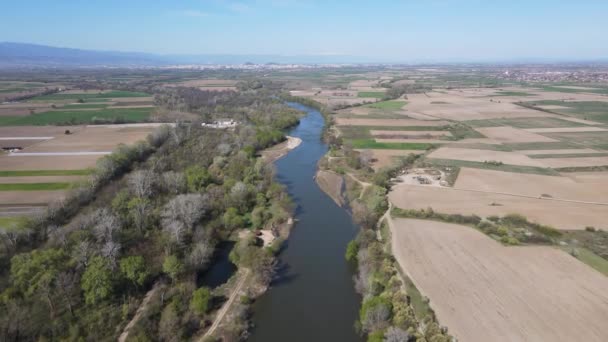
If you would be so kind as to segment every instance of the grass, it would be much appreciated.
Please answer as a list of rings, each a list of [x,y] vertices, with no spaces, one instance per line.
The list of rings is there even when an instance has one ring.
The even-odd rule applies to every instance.
[[[608,260],[605,259],[585,248],[578,247],[574,249],[577,251],[575,257],[584,263],[608,277]],[[566,248],[562,248],[567,252],[570,254],[570,249]]]
[[[349,139],[355,139],[372,138],[370,131],[373,130],[400,131],[445,131],[449,130],[450,126],[408,126],[404,127],[398,126],[337,126],[341,133],[344,138]]]
[[[476,120],[463,121],[463,123],[467,124],[473,127],[487,127],[510,126],[517,128],[527,129],[530,128],[548,128],[571,127],[577,127],[586,126],[585,124],[573,122],[556,118],[546,117],[532,117],[528,118],[498,119]]]
[[[488,96],[532,96],[535,94],[526,93],[528,92],[509,91],[499,91],[495,94],[491,95]]]
[[[426,150],[435,146],[433,144],[423,143],[391,143],[377,142],[373,139],[352,139],[350,141],[353,147],[359,149],[391,149],[414,150]]]
[[[21,227],[26,221],[27,219],[24,217],[18,216],[16,217],[0,217],[0,228],[4,228],[13,229]]]
[[[507,148],[509,148],[516,151],[521,150],[541,150],[564,149],[571,149],[582,148],[578,145],[567,142],[561,141],[556,142],[541,142],[519,143],[514,143],[502,144]]]
[[[108,106],[108,104],[89,104],[86,103],[82,104],[69,104],[62,107],[59,109],[79,109],[100,108],[104,108]]]
[[[549,105],[556,105],[566,107],[566,109],[551,109],[549,112],[557,113],[581,119],[594,121],[608,124],[608,102],[594,101],[576,101],[568,102],[556,100],[545,100],[541,101],[536,101],[523,103],[524,106],[532,106],[538,108],[538,106]]]
[[[603,153],[599,152],[601,153],[576,153],[554,154],[546,154],[528,155],[528,157],[535,159],[559,158],[572,158],[593,157],[604,157],[608,156],[608,153]]]
[[[0,184],[0,191],[46,191],[63,190],[71,188],[71,183],[63,182],[56,182],[54,183],[14,183]]]
[[[376,98],[380,99],[385,97],[385,92],[377,92],[368,91],[364,92],[358,92],[358,94],[357,96],[361,98]]]
[[[541,90],[554,92],[573,93],[589,93],[604,94],[608,94],[608,88],[594,87],[593,88],[595,89],[583,89],[571,88],[567,88],[568,85],[564,85],[566,88],[551,86],[543,86]]]
[[[544,133],[545,136],[562,141],[597,149],[608,149],[608,132],[598,131],[600,132],[573,132],[551,133]]]
[[[147,97],[152,95],[145,93],[141,92],[119,91],[111,91],[103,93],[96,92],[84,93],[73,93],[69,94],[65,93],[58,93],[46,95],[39,96],[31,99],[35,101],[46,100],[58,100],[81,99],[85,100],[88,99],[107,99],[112,98],[135,97]]]
[[[92,169],[82,169],[78,170],[20,170],[0,171],[0,177],[15,177],[38,176],[72,176],[89,175],[93,173]]]
[[[411,306],[413,307],[415,316],[418,320],[422,320],[426,317],[433,312],[431,308],[428,300],[423,296],[409,277],[406,276],[397,263],[396,265],[403,280],[405,287],[406,293],[409,297],[411,301]]]
[[[103,109],[91,111],[49,111],[41,113],[18,117],[0,117],[0,126],[15,126],[38,125],[62,125],[89,124],[97,122],[139,122],[146,121],[154,108],[138,108],[126,109],[123,108],[119,109]]]
[[[375,103],[364,105],[364,107],[379,109],[386,110],[398,110],[402,108],[403,106],[407,104],[407,102],[399,101],[381,101]]]
[[[508,172],[544,175],[558,176],[559,173],[550,168],[504,164],[498,165],[488,163],[480,162],[459,160],[428,158],[424,161],[437,167],[464,167],[480,169],[484,169]]]

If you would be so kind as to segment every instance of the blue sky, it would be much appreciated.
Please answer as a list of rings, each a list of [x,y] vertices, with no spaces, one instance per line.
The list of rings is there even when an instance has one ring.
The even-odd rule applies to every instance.
[[[0,13],[0,41],[26,42],[89,49],[153,52],[165,54],[215,54],[350,55],[402,61],[421,60],[504,60],[526,57],[585,59],[608,57],[608,0],[557,1],[539,0],[460,1],[440,0],[393,1],[383,0],[370,1],[262,0],[241,1],[223,0],[67,0],[11,1],[5,0]]]

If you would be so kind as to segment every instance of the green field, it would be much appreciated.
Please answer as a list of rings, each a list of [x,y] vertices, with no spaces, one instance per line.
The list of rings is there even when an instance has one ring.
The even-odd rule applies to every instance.
[[[69,94],[63,93],[58,93],[46,95],[39,96],[32,99],[34,101],[62,100],[76,99],[106,99],[113,98],[136,97],[148,97],[152,95],[145,93],[141,92],[119,91],[110,91],[103,93],[96,92],[78,93],[73,93]]]
[[[608,156],[608,153],[568,153],[566,154],[546,154],[528,155],[528,157],[535,159],[560,158],[572,158],[593,157],[604,157]]]
[[[22,217],[0,217],[0,228],[9,229],[13,229],[18,228],[23,225],[26,221],[26,218]]]
[[[526,93],[528,92],[509,91],[499,91],[495,94],[491,95],[488,96],[532,96],[535,94]]]
[[[553,86],[543,86],[541,89],[545,91],[557,92],[570,93],[589,93],[604,94],[608,94],[608,88],[596,87],[589,87],[595,89],[586,89],[568,88],[564,88]],[[563,85],[566,87],[569,85]]]
[[[71,188],[71,183],[61,182],[57,182],[55,183],[14,183],[0,184],[0,191],[42,191],[63,190]]]
[[[370,131],[373,130],[400,131],[445,131],[449,130],[450,126],[408,126],[404,127],[398,126],[336,126],[342,134],[340,135],[346,139],[367,139],[372,138]]]
[[[568,107],[564,109],[551,109],[550,112],[552,112],[566,115],[581,119],[594,121],[608,124],[608,102],[594,101],[576,101],[568,102],[556,100],[545,100],[541,101],[525,102],[524,105],[542,106],[545,105],[554,105]]]
[[[60,109],[86,109],[95,108],[93,109],[100,108],[105,108],[110,104],[94,104],[84,103],[82,104],[69,104],[61,107]]]
[[[569,143],[592,148],[597,149],[601,149],[608,150],[608,132],[599,131],[597,132],[575,132],[553,133],[544,133],[545,136],[565,142],[569,142]]]
[[[365,92],[358,92],[358,94],[357,96],[361,98],[380,98],[378,99],[384,98],[385,94],[385,92],[375,92],[367,91]]]
[[[92,174],[93,170],[91,169],[81,169],[79,170],[20,170],[0,171],[0,177],[15,177],[38,176],[73,176],[88,175]]]
[[[353,148],[362,149],[390,149],[413,150],[426,150],[431,148],[435,145],[426,143],[395,143],[377,142],[373,139],[354,139],[348,141],[352,144]]]
[[[407,104],[407,102],[399,101],[380,101],[382,102],[378,102],[364,105],[364,107],[379,109],[386,110],[398,110],[402,108],[403,106]]]
[[[549,168],[545,168],[529,166],[523,166],[506,164],[496,165],[488,163],[480,162],[457,160],[445,159],[427,158],[425,161],[430,164],[441,167],[463,167],[492,170],[509,172],[534,174],[545,175],[552,175],[557,176],[560,174],[554,170]]]
[[[86,124],[90,124],[98,122],[118,122],[122,123],[129,122],[139,122],[146,121],[154,108],[122,108],[118,109],[107,109],[80,111],[64,111],[58,110],[18,117],[7,117],[9,116],[0,117],[0,126],[14,126],[37,125],[63,125]]]
[[[462,122],[473,127],[487,127],[510,126],[517,128],[527,129],[530,128],[548,128],[571,127],[577,127],[586,126],[585,124],[549,117],[531,117],[527,118],[500,119],[470,120]]]

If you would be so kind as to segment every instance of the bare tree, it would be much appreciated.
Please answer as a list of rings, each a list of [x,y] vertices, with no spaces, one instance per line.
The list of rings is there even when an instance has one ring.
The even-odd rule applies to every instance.
[[[163,220],[167,222],[178,221],[184,225],[186,229],[192,229],[194,225],[199,219],[205,215],[209,205],[207,196],[199,194],[186,194],[182,195],[179,195],[175,197],[166,204],[163,210],[162,215]]]
[[[201,269],[205,267],[210,260],[212,255],[213,255],[214,249],[213,245],[206,240],[204,240],[195,244],[188,258],[188,261],[191,266],[196,269]]]
[[[93,228],[93,231],[98,241],[108,241],[112,239],[116,231],[117,231],[121,228],[120,223],[118,218],[114,215],[106,208],[96,210],[93,214],[95,225]]]
[[[185,192],[186,188],[186,179],[183,173],[179,172],[171,171],[163,173],[162,177],[163,185],[164,189],[169,193],[178,194]]]
[[[75,247],[73,251],[73,257],[79,267],[84,269],[88,266],[88,262],[94,254],[94,249],[92,243],[87,240],[81,240]]]
[[[148,217],[149,213],[152,208],[150,203],[147,199],[139,198],[129,203],[130,214],[132,218],[133,222],[140,232],[144,233],[143,232],[147,221],[148,223]]]
[[[384,341],[387,342],[408,342],[410,338],[410,334],[406,331],[396,327],[395,327],[390,326],[387,330],[384,336]]]
[[[128,180],[129,187],[134,194],[138,197],[143,198],[147,198],[153,194],[153,191],[155,176],[154,172],[147,170],[138,170],[130,174]]]
[[[110,240],[106,241],[106,242],[101,249],[101,255],[108,260],[109,264],[114,268],[117,264],[117,260],[120,252],[121,247],[120,243]]]
[[[363,167],[368,167],[373,160],[373,155],[372,151],[365,149],[367,150],[362,150],[359,154],[359,158],[360,162]]]
[[[363,327],[365,331],[375,331],[387,327],[389,323],[388,321],[390,316],[390,310],[385,304],[380,304],[375,306],[368,309],[365,315],[365,318],[363,322]]]

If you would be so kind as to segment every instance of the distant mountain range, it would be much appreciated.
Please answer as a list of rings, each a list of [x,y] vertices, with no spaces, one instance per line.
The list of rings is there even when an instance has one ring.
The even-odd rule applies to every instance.
[[[148,53],[109,51],[88,50],[48,46],[35,44],[8,42],[0,42],[0,68],[34,68],[38,67],[53,68],[110,67],[158,67],[176,65],[200,65],[211,64],[230,65],[250,63],[259,64],[377,64],[385,63],[390,64],[409,64],[413,65],[430,64],[466,64],[471,63],[490,64],[548,64],[570,62],[576,62],[576,59],[560,58],[518,58],[504,59],[499,61],[454,59],[438,60],[429,59],[421,60],[396,60],[396,58],[384,58],[341,55],[232,55],[228,54],[208,55],[165,55]],[[608,58],[597,59],[579,60],[578,63],[608,63]]]
[[[7,42],[0,42],[0,68],[29,67],[90,67],[97,66],[120,67],[147,67],[192,64],[236,64],[253,63],[257,64],[276,63],[287,64],[292,63],[307,64],[358,63],[371,63],[375,61],[368,58],[337,55],[316,55],[294,56],[264,55],[163,55],[147,53],[90,50],[56,47],[34,44]]]

